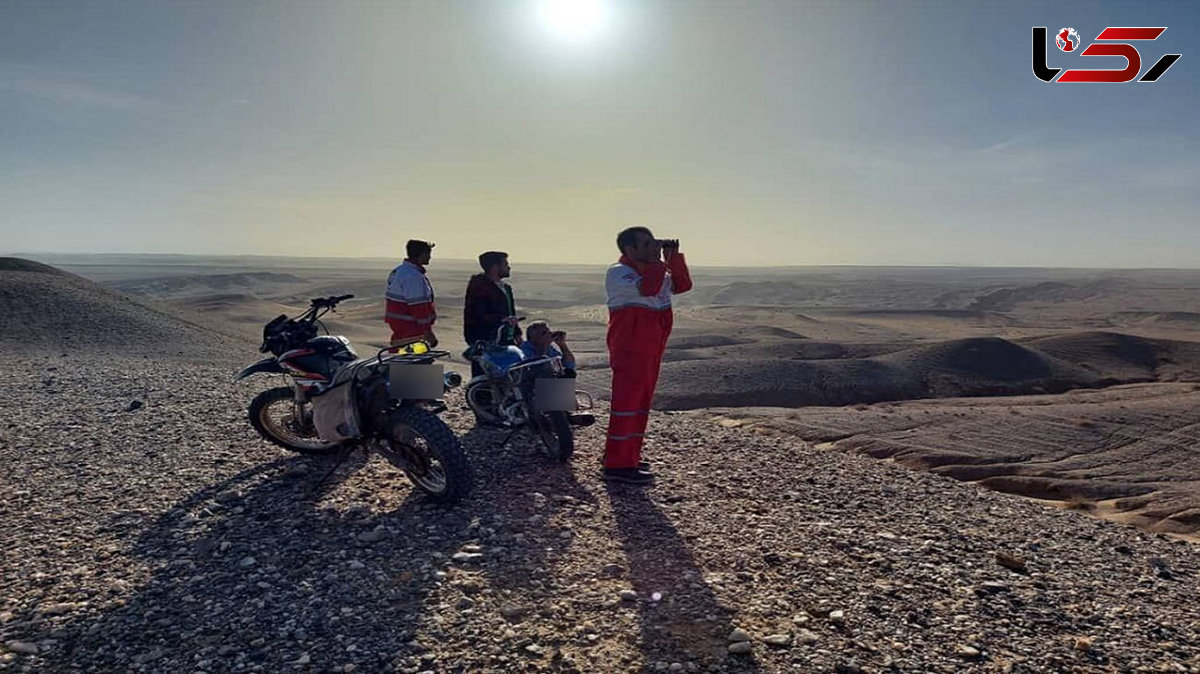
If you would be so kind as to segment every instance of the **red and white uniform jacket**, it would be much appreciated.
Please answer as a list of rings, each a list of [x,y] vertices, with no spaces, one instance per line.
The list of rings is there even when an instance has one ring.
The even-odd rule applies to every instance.
[[[385,320],[392,329],[392,341],[421,337],[430,331],[437,317],[433,289],[423,266],[405,260],[391,272],[387,283]]]
[[[667,263],[659,262],[643,265],[622,256],[619,262],[610,266],[606,278],[607,304],[609,311],[608,334],[607,338],[610,354],[626,353],[661,354],[669,337],[673,321],[671,306],[671,295],[691,290],[692,282],[683,254],[674,254]]]

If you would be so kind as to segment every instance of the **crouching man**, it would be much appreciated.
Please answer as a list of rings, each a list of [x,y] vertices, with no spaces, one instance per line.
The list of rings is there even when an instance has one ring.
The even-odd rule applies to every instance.
[[[526,330],[526,339],[519,345],[527,358],[542,357],[562,357],[562,366],[570,372],[569,376],[573,376],[576,364],[574,355],[567,343],[565,331],[552,331],[548,323],[543,320],[531,322]]]
[[[569,346],[565,331],[553,331],[546,321],[539,320],[530,323],[525,332],[525,338],[520,347],[527,359],[546,357],[561,357],[561,362],[564,369],[563,377],[576,378],[576,358]],[[567,415],[572,426],[589,426],[595,422],[595,417],[591,413],[576,413]]]

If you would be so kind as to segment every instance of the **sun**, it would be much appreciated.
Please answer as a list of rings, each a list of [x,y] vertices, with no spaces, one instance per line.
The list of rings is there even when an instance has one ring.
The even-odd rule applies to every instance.
[[[604,32],[610,20],[610,8],[604,0],[540,0],[537,9],[538,16],[543,26],[552,36],[566,42],[575,43],[582,42],[594,38]]]

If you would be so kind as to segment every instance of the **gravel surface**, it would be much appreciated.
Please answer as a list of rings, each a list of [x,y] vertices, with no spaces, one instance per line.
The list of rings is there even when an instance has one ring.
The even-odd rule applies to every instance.
[[[178,360],[53,355],[0,356],[10,384],[0,419],[0,667],[16,671],[429,671],[824,671],[1200,671],[1200,564],[1190,544],[842,451],[822,450],[790,437],[755,435],[699,412],[654,415],[648,454],[661,478],[655,488],[605,488],[597,474],[604,422],[581,432],[573,466],[557,466],[532,454],[525,438],[499,448],[503,432],[473,430],[456,397],[444,417],[462,435],[479,477],[473,496],[452,510],[428,505],[381,458],[356,455],[318,486],[330,463],[286,454],[256,437],[244,418],[248,400],[268,382],[228,383],[239,362],[198,365]]]

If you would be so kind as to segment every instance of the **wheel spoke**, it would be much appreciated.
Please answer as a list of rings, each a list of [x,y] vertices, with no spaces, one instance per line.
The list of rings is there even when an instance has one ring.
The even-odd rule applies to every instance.
[[[432,444],[414,429],[403,427],[397,431],[393,444],[405,449],[391,448],[392,452],[399,455],[405,465],[401,466],[410,479],[423,489],[434,494],[439,494],[445,491],[447,487],[446,471]],[[418,461],[405,458],[405,454]]]
[[[272,434],[290,444],[313,449],[324,448],[330,444],[320,438],[311,422],[311,404],[298,405],[295,400],[279,400],[265,407],[261,415],[263,424]]]

